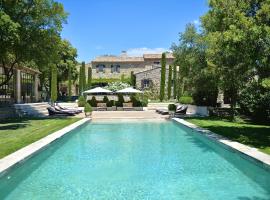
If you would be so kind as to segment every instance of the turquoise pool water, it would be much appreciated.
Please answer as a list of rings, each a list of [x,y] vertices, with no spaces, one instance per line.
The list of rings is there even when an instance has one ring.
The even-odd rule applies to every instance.
[[[137,199],[141,200],[145,199],[210,200],[270,200],[270,172],[230,151],[185,127],[173,122],[149,123],[134,123],[130,122],[116,123],[91,123],[72,132],[51,145],[46,149],[16,167],[0,178],[0,199],[21,200],[36,199],[40,200],[65,199]]]

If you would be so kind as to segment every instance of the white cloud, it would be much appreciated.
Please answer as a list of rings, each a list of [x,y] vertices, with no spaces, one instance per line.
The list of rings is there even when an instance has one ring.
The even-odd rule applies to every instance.
[[[149,54],[162,53],[170,50],[163,48],[151,48],[143,47],[141,48],[132,48],[127,50],[127,54],[130,56],[142,56],[144,54]]]
[[[195,25],[199,25],[200,23],[200,21],[198,20],[193,20],[193,22]]]

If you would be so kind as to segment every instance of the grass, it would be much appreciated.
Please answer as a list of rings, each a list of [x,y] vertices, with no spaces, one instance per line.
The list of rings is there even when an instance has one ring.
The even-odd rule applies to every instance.
[[[270,154],[270,126],[254,124],[240,119],[236,119],[236,121],[232,122],[226,119],[217,118],[211,117],[207,117],[209,118],[191,118],[186,120],[190,122],[203,128],[205,128],[220,135],[224,136],[229,139],[245,144],[249,146],[257,148],[261,151],[265,153]]]
[[[0,121],[0,159],[7,155],[40,139],[75,122],[79,120],[79,118],[57,118],[35,119],[23,119],[11,119],[3,121]]]

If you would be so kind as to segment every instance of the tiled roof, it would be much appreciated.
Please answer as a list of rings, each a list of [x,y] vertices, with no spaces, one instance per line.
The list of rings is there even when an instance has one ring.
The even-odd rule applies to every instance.
[[[161,59],[162,55],[163,54],[145,54],[143,55],[144,59]],[[174,58],[172,54],[171,53],[167,53],[166,56],[167,59],[173,59]]]
[[[121,56],[123,57],[119,56],[99,56],[101,57],[97,57],[91,62],[142,62],[144,61],[143,57],[135,57]]]
[[[161,59],[162,54],[145,54],[141,57],[137,57],[125,56],[100,56],[95,58],[92,62],[144,62],[145,59]],[[172,59],[174,58],[172,54],[171,53],[167,53],[166,56],[167,59]]]

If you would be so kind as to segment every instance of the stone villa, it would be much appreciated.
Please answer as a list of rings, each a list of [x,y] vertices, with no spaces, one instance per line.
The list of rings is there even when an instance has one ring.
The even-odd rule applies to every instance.
[[[136,77],[136,84],[137,88],[143,89],[148,87],[152,85],[159,88],[160,77],[161,61],[161,54],[145,54],[142,56],[134,57],[128,56],[124,50],[119,56],[113,56],[109,55],[96,57],[91,63],[87,64],[87,68],[90,69],[92,68],[92,76],[94,79],[103,78],[119,78],[122,76],[129,77],[132,71],[133,71]],[[174,58],[171,53],[167,53],[166,58],[167,67],[174,63]]]

